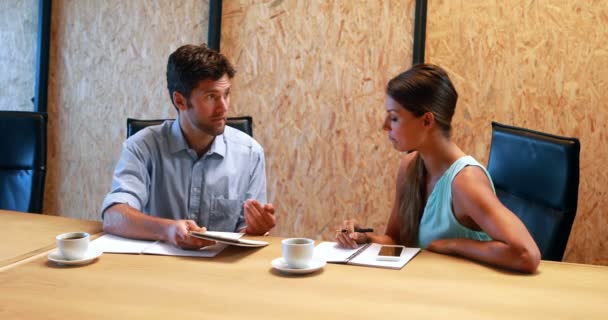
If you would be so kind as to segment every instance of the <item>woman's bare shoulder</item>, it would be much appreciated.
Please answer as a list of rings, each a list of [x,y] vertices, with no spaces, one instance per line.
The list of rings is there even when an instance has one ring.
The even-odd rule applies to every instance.
[[[456,176],[453,181],[452,186],[453,190],[462,191],[470,191],[471,188],[488,188],[492,191],[490,182],[487,176],[482,168],[477,166],[465,166]]]

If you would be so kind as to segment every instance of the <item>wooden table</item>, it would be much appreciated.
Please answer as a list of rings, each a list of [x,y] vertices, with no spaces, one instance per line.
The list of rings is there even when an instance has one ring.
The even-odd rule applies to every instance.
[[[330,264],[317,273],[301,276],[289,276],[273,271],[270,261],[280,255],[280,238],[263,238],[271,243],[268,247],[257,249],[229,248],[213,259],[142,255],[103,254],[94,264],[77,267],[60,267],[48,262],[45,255],[0,272],[0,319],[241,319],[511,319],[608,319],[608,267],[542,262],[536,275],[520,275],[492,268],[462,259],[423,251],[400,271]]]
[[[102,231],[101,223],[96,221],[79,220],[61,217],[2,210],[0,210],[0,227],[2,231],[0,234],[0,268],[35,255],[49,250],[55,247],[55,236],[62,233],[74,231],[83,231],[92,234],[98,233]]]

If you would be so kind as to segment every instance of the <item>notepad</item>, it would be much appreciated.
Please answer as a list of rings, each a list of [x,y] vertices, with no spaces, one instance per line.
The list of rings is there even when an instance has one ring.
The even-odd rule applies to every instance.
[[[178,248],[170,244],[160,241],[154,241],[138,240],[120,237],[115,235],[106,234],[92,241],[90,246],[97,248],[105,253],[143,254],[176,256],[199,257],[214,257],[227,247],[227,244],[219,243],[196,250],[186,250]],[[209,232],[222,237],[238,240],[242,235],[241,233],[219,232]]]
[[[323,259],[329,263],[337,263],[353,265],[376,267],[394,269],[401,269],[420,252],[420,248],[412,248],[404,247],[399,260],[393,261],[381,261],[376,259],[379,251],[382,246],[381,244],[372,243],[360,245],[357,249],[344,248],[340,246],[335,242],[323,242],[315,247],[315,256],[318,258]]]
[[[214,232],[207,231],[203,232],[191,231],[190,234],[191,236],[206,240],[217,241],[215,242],[231,245],[246,247],[263,247],[268,245],[268,242],[262,241],[244,239],[236,238],[232,237],[230,233]]]

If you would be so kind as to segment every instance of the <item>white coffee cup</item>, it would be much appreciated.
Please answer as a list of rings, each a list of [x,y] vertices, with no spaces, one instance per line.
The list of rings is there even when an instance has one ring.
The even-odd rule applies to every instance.
[[[282,255],[289,268],[296,269],[302,269],[307,268],[312,260],[314,252],[314,242],[312,239],[302,238],[290,238],[282,240]]]
[[[56,236],[56,243],[60,254],[67,260],[78,260],[84,258],[88,249],[90,239],[90,235],[85,232],[69,232],[71,233],[66,233]]]

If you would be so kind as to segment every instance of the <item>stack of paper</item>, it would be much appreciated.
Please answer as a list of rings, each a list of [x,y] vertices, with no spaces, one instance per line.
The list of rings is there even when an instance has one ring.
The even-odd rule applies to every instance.
[[[109,234],[106,234],[91,242],[91,246],[97,248],[106,253],[148,254],[178,256],[201,257],[213,257],[220,253],[228,245],[220,243],[197,250],[185,250],[177,248],[170,244],[159,241],[150,241],[129,239]],[[243,235],[240,233],[218,232],[208,232],[217,236],[237,240]]]

